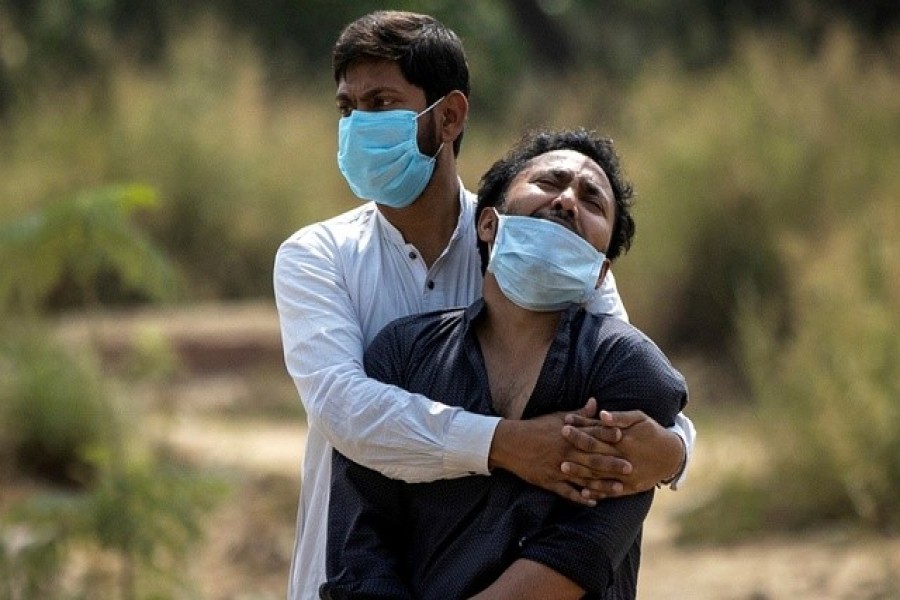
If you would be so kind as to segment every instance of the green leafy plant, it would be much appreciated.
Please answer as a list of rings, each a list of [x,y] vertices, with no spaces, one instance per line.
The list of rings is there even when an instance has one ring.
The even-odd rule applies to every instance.
[[[85,457],[88,449],[104,442],[116,425],[116,419],[109,408],[99,371],[91,361],[89,352],[76,357],[50,340],[40,327],[33,325],[24,332],[6,332],[0,345],[0,361],[4,375],[0,381],[0,451],[9,457],[16,472],[62,484],[83,486],[92,479],[92,469]]]
[[[200,475],[189,469],[151,459],[133,459],[125,463],[113,453],[105,452],[97,458],[103,472],[98,484],[85,499],[85,534],[103,548],[114,551],[122,560],[118,579],[121,599],[137,598],[139,589],[158,587],[186,586],[189,581],[182,566],[192,546],[202,535],[202,517],[213,508],[226,489],[222,481],[214,477]],[[148,583],[139,587],[141,578]]]
[[[152,299],[171,298],[177,287],[177,280],[171,264],[150,239],[129,220],[136,210],[156,207],[157,199],[152,189],[141,185],[124,185],[85,190],[65,200],[53,203],[39,211],[0,226],[0,261],[5,267],[0,272],[0,311],[29,313],[42,308],[52,293],[68,282],[74,289],[75,301],[96,308],[101,296],[101,275],[113,274],[125,289],[139,292]]]

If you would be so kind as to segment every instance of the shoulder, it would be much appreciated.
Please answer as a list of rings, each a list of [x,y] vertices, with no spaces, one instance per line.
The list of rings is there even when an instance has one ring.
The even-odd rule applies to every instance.
[[[577,341],[586,350],[578,349],[578,353],[587,364],[587,369],[590,373],[589,384],[597,398],[602,398],[603,408],[610,410],[641,410],[661,424],[668,427],[673,422],[675,414],[681,410],[687,401],[688,388],[685,378],[673,365],[663,351],[645,334],[637,328],[614,317],[588,314],[584,318],[583,336]]]
[[[438,310],[401,317],[392,321],[385,326],[374,339],[370,347],[374,347],[378,344],[392,343],[407,346],[418,344],[427,343],[437,338],[445,338],[462,323],[465,311],[463,307]]]
[[[596,355],[596,359],[622,367],[629,364],[638,369],[647,369],[649,374],[653,373],[666,375],[673,381],[683,381],[683,378],[666,355],[653,340],[637,327],[620,319],[609,315],[595,314],[580,310],[577,316],[583,319],[581,337],[587,337]]]
[[[377,209],[373,203],[368,203],[326,220],[310,224],[296,231],[279,246],[278,254],[294,252],[307,248],[311,249],[324,246],[338,247],[342,245],[357,243],[373,227]]]
[[[339,262],[342,256],[357,252],[363,241],[371,238],[376,216],[376,210],[374,203],[368,203],[326,220],[314,223],[299,229],[281,243],[276,253],[274,269],[276,276],[280,273],[296,269],[308,264],[312,265]]]

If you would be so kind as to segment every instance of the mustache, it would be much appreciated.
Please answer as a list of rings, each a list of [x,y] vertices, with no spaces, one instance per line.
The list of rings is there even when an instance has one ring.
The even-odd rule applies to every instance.
[[[575,225],[575,221],[573,215],[567,211],[559,209],[541,209],[531,214],[532,217],[551,221],[563,226],[572,231],[577,233]]]

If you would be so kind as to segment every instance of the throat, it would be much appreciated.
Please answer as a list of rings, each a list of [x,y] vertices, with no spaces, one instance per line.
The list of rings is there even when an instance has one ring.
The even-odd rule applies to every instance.
[[[488,379],[493,409],[500,416],[510,419],[521,419],[536,386],[552,342],[553,336],[545,336],[536,340],[530,336],[519,337],[520,343],[507,344],[502,342],[510,341],[509,336],[504,340],[492,340],[490,335],[479,336]]]
[[[417,249],[428,268],[434,264],[448,246],[458,223],[460,212],[458,188],[447,189],[442,192],[429,189],[415,202],[405,209],[396,209],[379,205],[379,209],[387,220],[402,234],[404,241]]]

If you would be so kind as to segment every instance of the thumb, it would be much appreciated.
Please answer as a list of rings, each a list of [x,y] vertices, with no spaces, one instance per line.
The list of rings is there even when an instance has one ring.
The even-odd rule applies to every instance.
[[[595,418],[597,411],[598,406],[595,398],[591,397],[588,400],[584,407],[583,407],[576,412],[576,414],[582,417],[589,418]]]

